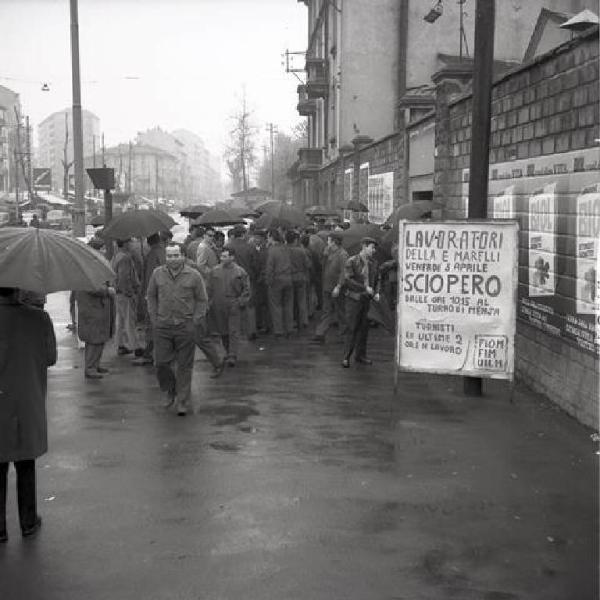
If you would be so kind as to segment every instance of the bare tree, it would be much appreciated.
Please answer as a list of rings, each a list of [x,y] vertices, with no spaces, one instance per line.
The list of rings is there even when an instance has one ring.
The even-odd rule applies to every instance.
[[[69,171],[73,164],[73,161],[68,162],[68,146],[69,136],[68,117],[68,113],[65,113],[65,140],[63,150],[63,158],[61,162],[63,166],[63,197],[68,200],[69,182]]]
[[[245,92],[244,90],[240,104],[231,117],[233,123],[233,127],[230,131],[230,143],[226,149],[225,154],[225,159],[232,178],[234,187],[247,191],[249,184],[249,171],[256,163],[256,147],[255,143],[256,129],[251,122],[252,113],[248,109]]]

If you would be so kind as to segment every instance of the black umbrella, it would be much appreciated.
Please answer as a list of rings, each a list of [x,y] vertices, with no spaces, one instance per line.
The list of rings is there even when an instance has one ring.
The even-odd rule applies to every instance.
[[[114,239],[127,239],[133,237],[146,237],[160,231],[169,231],[176,223],[170,216],[161,211],[151,209],[147,210],[138,210],[128,211],[114,217],[109,224],[103,231],[103,237]]]
[[[205,213],[193,221],[193,225],[218,226],[223,226],[239,224],[244,222],[242,217],[237,217],[222,209],[214,209],[216,210],[211,210]]]
[[[193,205],[185,207],[180,210],[180,215],[184,217],[192,218],[194,219],[209,211],[212,207],[202,204],[196,204],[198,205]]]

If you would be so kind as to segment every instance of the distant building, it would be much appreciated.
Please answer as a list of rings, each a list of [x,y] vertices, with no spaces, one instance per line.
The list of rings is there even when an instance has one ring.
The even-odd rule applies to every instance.
[[[15,167],[14,152],[16,145],[16,137],[17,119],[15,113],[15,108],[20,115],[21,109],[19,95],[6,87],[0,85],[0,193],[6,193],[14,191],[15,175],[16,171]],[[22,181],[20,174],[19,181]]]
[[[180,181],[179,161],[176,156],[159,148],[146,144],[121,144],[104,149],[104,162],[106,166],[115,170],[116,192],[135,194],[137,200],[144,199],[153,202],[159,199],[175,200],[179,197]],[[102,155],[97,152],[95,157],[91,154],[84,159],[85,168],[102,167]]]
[[[67,163],[72,163],[74,154],[73,149],[73,130],[72,107],[54,113],[44,119],[38,126],[37,167],[48,167],[52,169],[52,187],[56,192],[65,188],[65,170],[63,166],[65,151],[65,143],[68,130],[68,139],[66,145]],[[92,156],[94,145],[99,148],[100,122],[98,117],[89,111],[82,109],[83,152],[84,156]],[[68,172],[73,175],[73,166]]]
[[[136,140],[139,144],[151,146],[158,148],[174,156],[177,161],[178,176],[177,197],[181,204],[189,204],[207,202],[214,202],[220,189],[220,175],[212,166],[212,158],[201,137],[186,129],[179,129],[169,132],[157,127],[138,133]]]

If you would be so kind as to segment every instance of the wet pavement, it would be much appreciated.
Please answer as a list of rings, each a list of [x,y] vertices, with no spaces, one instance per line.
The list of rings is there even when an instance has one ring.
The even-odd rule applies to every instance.
[[[22,540],[18,532],[12,470],[9,485],[9,543],[0,546],[0,599],[5,600],[196,600],[333,600],[585,600],[598,598],[598,444],[587,429],[526,388],[516,385],[511,403],[506,382],[485,383],[485,398],[464,398],[461,379],[402,373],[397,398],[392,393],[393,341],[385,332],[373,331],[371,347],[372,367],[340,368],[340,343],[315,346],[302,339],[278,343],[268,338],[244,345],[240,363],[218,380],[209,379],[210,368],[203,359],[196,362],[193,387],[197,414],[182,418],[164,410],[151,368],[134,367],[111,348],[105,354],[111,374],[101,381],[83,381],[82,352],[66,329],[67,298],[54,294],[49,305],[59,340],[59,361],[48,377],[49,453],[38,460],[38,499],[44,525],[37,539]]]

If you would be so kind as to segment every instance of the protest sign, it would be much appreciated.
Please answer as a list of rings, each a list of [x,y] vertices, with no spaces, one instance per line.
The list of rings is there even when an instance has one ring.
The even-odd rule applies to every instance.
[[[516,295],[518,275],[518,226],[516,222],[502,221],[471,221],[417,222],[401,221],[399,236],[399,273],[397,347],[397,366],[403,370],[481,377],[512,379],[514,371],[514,340],[516,321]]]

